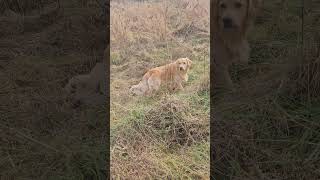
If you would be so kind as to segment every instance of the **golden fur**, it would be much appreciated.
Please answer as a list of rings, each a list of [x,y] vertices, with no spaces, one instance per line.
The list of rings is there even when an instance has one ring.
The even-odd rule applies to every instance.
[[[249,28],[252,23],[252,21],[256,15],[257,10],[261,3],[261,0],[213,0],[211,5],[213,16],[212,14],[213,25],[212,29],[213,41],[213,69],[214,77],[213,75],[214,88],[220,88],[233,89],[233,84],[228,70],[229,66],[233,63],[247,63],[249,55],[250,49],[246,37]]]
[[[106,71],[104,66],[103,63],[97,63],[90,73],[88,74],[77,75],[77,76],[71,78],[67,84],[64,89],[67,94],[68,98],[69,99],[70,99],[73,104],[83,103],[88,104],[103,104],[105,100],[106,90],[105,73]]]
[[[175,61],[175,62],[151,69],[147,71],[140,82],[136,85],[133,85],[130,89],[130,93],[133,95],[151,95],[151,94],[159,89],[161,85],[166,85],[167,88],[171,91],[175,91],[183,89],[182,84],[182,82],[187,81],[188,81],[188,72],[191,67],[192,63],[191,59],[185,58],[180,58]]]
[[[106,79],[107,75],[106,61],[109,57],[109,47],[108,45],[104,52],[103,62],[97,63],[91,71],[87,74],[83,74],[72,77],[69,81],[64,88],[66,95],[67,100],[70,100],[72,104],[76,105],[84,103],[85,104],[97,105],[104,104],[106,99],[107,91]]]

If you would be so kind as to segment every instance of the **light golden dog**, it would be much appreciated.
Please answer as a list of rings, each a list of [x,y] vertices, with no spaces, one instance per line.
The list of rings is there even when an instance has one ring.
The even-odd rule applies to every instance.
[[[107,67],[107,61],[110,57],[109,44],[108,44],[104,51],[103,59],[102,62],[98,62],[91,71],[87,74],[83,74],[72,77],[64,87],[65,97],[67,101],[74,105],[75,107],[81,104],[94,105],[101,105],[106,103],[108,89],[107,91],[107,85],[106,81],[108,76],[109,70]]]
[[[180,58],[175,61],[175,62],[162,66],[150,69],[143,77],[141,81],[137,85],[133,85],[130,89],[130,93],[133,95],[151,95],[151,94],[159,89],[161,85],[165,85],[169,90],[170,91],[175,91],[183,89],[182,82],[188,81],[188,72],[191,67],[192,63],[191,59],[185,58]]]
[[[101,104],[105,103],[106,95],[106,84],[105,79],[106,75],[106,71],[105,67],[103,63],[97,63],[90,73],[88,74],[77,75],[77,76],[71,78],[64,88],[64,89],[67,94],[68,99],[70,99],[73,104],[77,104],[82,103],[94,105],[92,104]]]
[[[213,39],[213,71],[214,75],[213,76],[214,88],[233,89],[233,84],[228,70],[229,66],[233,63],[243,63],[247,64],[250,50],[246,37],[249,28],[262,2],[261,0],[211,0],[212,11],[213,25],[212,29]]]

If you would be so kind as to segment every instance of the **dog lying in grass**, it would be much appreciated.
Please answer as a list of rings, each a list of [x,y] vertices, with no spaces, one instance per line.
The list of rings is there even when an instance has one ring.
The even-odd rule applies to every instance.
[[[188,81],[188,72],[191,67],[192,63],[190,59],[186,57],[187,58],[180,58],[178,59],[174,62],[159,67],[153,68],[147,71],[140,82],[136,85],[133,85],[130,89],[130,94],[135,95],[145,95],[149,96],[150,95],[154,92],[158,90],[159,90],[160,86],[164,86],[170,91],[177,91],[183,89],[182,82],[184,82]]]
[[[219,88],[233,90],[233,84],[228,70],[229,66],[233,63],[240,63],[247,64],[249,56],[250,49],[246,37],[249,28],[252,23],[252,21],[256,15],[257,10],[260,6],[262,0],[213,0],[211,5],[213,14],[212,19],[214,24],[212,29],[213,39],[213,71],[214,75],[213,76],[214,88]]]
[[[66,86],[64,88],[65,92],[67,92],[67,97],[71,100],[72,104],[76,105],[82,103],[94,105],[92,104],[101,104],[105,103],[106,97],[106,87],[105,76],[106,72],[103,63],[97,63],[94,68],[93,68],[89,74],[79,75],[74,77],[70,79]]]
[[[106,79],[108,72],[106,68],[106,60],[109,59],[109,46],[108,44],[104,52],[103,60],[101,63],[97,63],[92,70],[88,74],[80,75],[71,78],[67,84],[64,88],[64,90],[66,93],[66,99],[71,101],[71,103],[76,106],[80,104],[99,105],[106,103],[107,92]]]

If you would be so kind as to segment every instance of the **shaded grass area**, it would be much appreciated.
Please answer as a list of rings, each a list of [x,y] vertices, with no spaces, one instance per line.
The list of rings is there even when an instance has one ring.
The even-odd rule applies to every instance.
[[[0,15],[2,20],[13,21],[15,25],[19,24],[19,32],[13,24],[8,24],[1,20],[0,53],[1,58],[0,67],[0,102],[0,179],[106,179],[107,175],[106,163],[108,159],[106,153],[108,136],[106,137],[107,128],[105,117],[106,111],[105,106],[89,107],[84,106],[79,109],[75,109],[66,101],[62,88],[70,78],[76,75],[89,72],[98,61],[102,61],[102,56],[105,46],[104,41],[105,31],[99,14],[101,10],[97,4],[91,4],[90,8],[85,4],[74,1],[61,1],[61,9],[52,11],[59,15],[47,13],[48,7],[55,7],[55,1],[42,1],[45,8],[40,11],[38,1],[1,1]],[[50,23],[43,23],[43,14],[50,19]],[[10,14],[17,17],[17,22],[10,18]],[[24,25],[37,25],[30,29]],[[26,22],[29,18],[33,21]],[[21,18],[23,14],[25,19]],[[4,2],[6,6],[2,6]]]
[[[0,97],[2,102],[1,109],[1,154],[2,159],[1,164],[1,175],[4,177],[26,177],[34,179],[38,178],[43,179],[75,179],[102,178],[106,176],[106,171],[105,164],[108,159],[106,156],[106,133],[105,117],[106,111],[104,106],[98,107],[86,107],[76,110],[66,103],[61,89],[68,77],[72,75],[70,70],[78,67],[72,64],[72,59],[69,64],[70,68],[64,67],[68,63],[44,62],[35,63],[39,58],[25,58],[22,60],[17,60],[12,65],[8,65],[6,73],[1,81],[6,83]],[[79,68],[80,64],[78,59],[74,59]]]
[[[214,131],[213,137],[218,137],[213,140],[214,154],[213,160],[214,166],[213,175],[214,179],[318,179],[320,174],[318,170],[319,152],[319,116],[317,112],[319,108],[318,67],[319,50],[315,48],[310,48],[309,43],[317,43],[317,31],[311,27],[319,16],[311,13],[305,13],[304,20],[304,32],[302,32],[301,1],[269,1],[264,3],[263,10],[249,36],[249,40],[252,48],[249,66],[233,66],[231,71],[238,88],[237,94],[230,94],[217,96],[213,108],[216,113],[215,120],[212,124]],[[315,2],[312,6],[311,10],[317,7]],[[304,40],[302,44],[302,35]]]

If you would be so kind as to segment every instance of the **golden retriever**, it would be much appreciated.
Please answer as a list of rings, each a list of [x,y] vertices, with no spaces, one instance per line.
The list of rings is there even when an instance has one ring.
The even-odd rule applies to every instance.
[[[86,104],[93,105],[100,105],[106,103],[107,93],[107,87],[106,78],[108,73],[107,62],[110,56],[109,43],[104,51],[104,53],[102,62],[98,62],[91,71],[87,74],[83,74],[72,77],[64,87],[64,91],[66,96],[66,100],[71,102],[74,105]]]
[[[257,10],[261,4],[261,0],[211,0],[212,9],[213,27],[212,26],[213,44],[213,77],[214,89],[218,88],[233,89],[233,84],[228,70],[229,66],[233,63],[247,63],[248,61],[250,49],[246,37],[247,33],[252,21],[256,15]]]
[[[105,73],[106,71],[105,67],[103,63],[97,63],[94,68],[93,68],[89,74],[82,74],[71,78],[64,88],[64,89],[67,94],[68,99],[70,99],[73,105],[74,104],[84,103],[87,104],[101,104],[105,103],[106,91]]]
[[[130,94],[135,95],[151,95],[151,94],[159,89],[161,85],[166,85],[166,89],[167,88],[171,91],[175,91],[183,89],[182,82],[188,81],[188,74],[187,74],[190,68],[191,68],[192,62],[189,58],[180,58],[173,62],[159,67],[153,68],[147,71],[140,82],[136,85],[133,85],[130,89]]]

